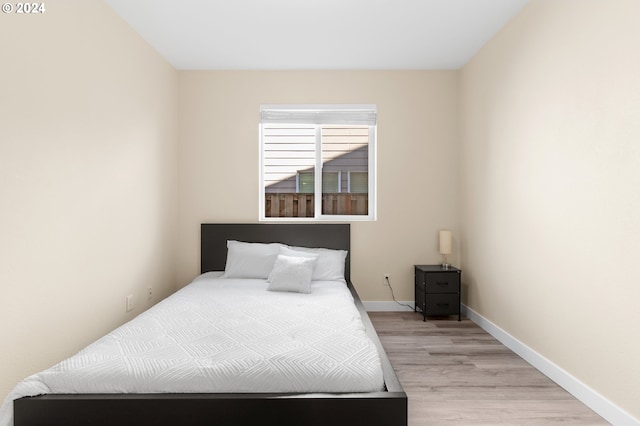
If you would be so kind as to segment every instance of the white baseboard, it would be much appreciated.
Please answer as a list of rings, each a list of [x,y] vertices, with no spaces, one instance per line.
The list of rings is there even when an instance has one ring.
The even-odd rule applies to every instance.
[[[396,302],[392,301],[362,301],[363,305],[368,312],[378,312],[401,311],[413,311],[414,301],[400,301],[401,305]],[[407,305],[409,306],[402,306]]]
[[[640,426],[640,421],[586,385],[576,378],[508,333],[472,309],[463,304],[462,311],[464,315],[498,340],[503,344],[571,394],[610,423],[617,426]]]

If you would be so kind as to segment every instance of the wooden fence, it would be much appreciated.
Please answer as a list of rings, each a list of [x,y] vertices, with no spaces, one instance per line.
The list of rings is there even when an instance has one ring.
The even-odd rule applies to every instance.
[[[265,193],[265,217],[314,217],[314,195],[305,193]],[[322,198],[322,214],[327,215],[368,215],[368,194],[354,193],[325,193]]]

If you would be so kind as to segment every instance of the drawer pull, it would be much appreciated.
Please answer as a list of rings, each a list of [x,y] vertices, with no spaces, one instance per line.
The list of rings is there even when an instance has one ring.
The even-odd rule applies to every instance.
[[[436,306],[439,307],[448,307],[449,305],[449,303],[437,303]]]

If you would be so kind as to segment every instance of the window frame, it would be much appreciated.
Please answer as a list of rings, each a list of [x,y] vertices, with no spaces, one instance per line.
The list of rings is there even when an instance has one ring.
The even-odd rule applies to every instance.
[[[266,124],[273,124],[275,123],[265,123],[262,119],[259,124],[259,221],[317,221],[321,222],[328,221],[334,222],[357,221],[377,221],[377,177],[376,169],[377,163],[377,124],[368,124],[368,171],[368,215],[330,215],[322,214],[322,178],[323,174],[322,167],[322,143],[321,130],[323,126],[332,125],[357,124],[353,123],[329,122],[317,123],[287,122],[283,121],[277,124],[297,126],[296,125],[314,126],[316,131],[315,144],[314,193],[315,198],[314,207],[314,217],[267,217],[265,209],[265,148],[263,129]],[[373,105],[269,105],[261,107],[261,111],[266,108],[271,109],[310,111],[328,111],[332,112],[347,111],[361,108],[376,111],[377,107]],[[338,190],[342,187],[340,181],[346,177],[338,175]],[[296,188],[298,185],[298,179],[296,175]]]

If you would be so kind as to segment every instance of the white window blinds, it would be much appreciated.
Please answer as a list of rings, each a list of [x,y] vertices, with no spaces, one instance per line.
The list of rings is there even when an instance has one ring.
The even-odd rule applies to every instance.
[[[365,125],[372,126],[376,124],[377,114],[375,105],[339,105],[331,106],[323,105],[319,106],[309,105],[263,105],[261,108],[261,123],[266,124],[315,124],[354,125]]]

